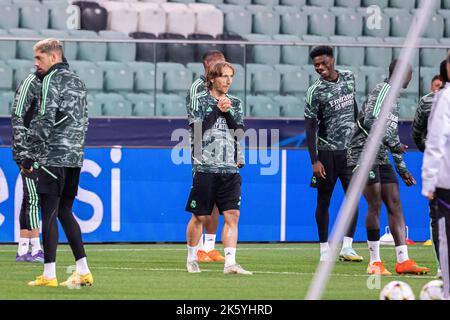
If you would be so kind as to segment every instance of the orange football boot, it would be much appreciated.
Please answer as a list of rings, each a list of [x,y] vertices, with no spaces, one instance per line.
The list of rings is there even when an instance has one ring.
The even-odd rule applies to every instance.
[[[369,263],[368,267],[367,268],[367,273],[369,274],[380,275],[384,275],[386,276],[391,275],[393,274],[386,269],[383,261],[380,261],[378,262]]]
[[[212,250],[207,253],[210,258],[215,262],[224,262],[225,260],[225,258],[219,253],[220,252],[216,250]]]
[[[213,262],[213,261],[204,250],[198,250],[197,253],[198,262]]]
[[[396,262],[396,272],[399,274],[418,274],[416,275],[427,274],[430,270],[431,269],[424,267],[419,267],[414,260],[409,259],[401,263]]]

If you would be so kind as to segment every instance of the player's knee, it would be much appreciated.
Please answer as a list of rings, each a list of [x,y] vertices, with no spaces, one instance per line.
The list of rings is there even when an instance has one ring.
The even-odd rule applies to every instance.
[[[240,215],[240,211],[238,210],[227,210],[229,211],[225,211],[224,214],[225,223],[232,224],[237,224],[239,220]]]
[[[368,201],[369,212],[375,213],[379,213],[381,209],[382,204],[382,200],[379,198],[373,198]]]

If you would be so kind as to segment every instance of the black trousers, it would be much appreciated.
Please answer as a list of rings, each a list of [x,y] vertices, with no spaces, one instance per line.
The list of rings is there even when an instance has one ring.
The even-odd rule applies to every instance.
[[[439,246],[439,258],[442,274],[444,285],[444,292],[450,295],[450,262],[449,258],[450,254],[450,190],[437,188],[435,193],[435,197],[436,205],[432,207],[435,212],[435,216],[437,219],[437,228],[435,228],[437,233]]]

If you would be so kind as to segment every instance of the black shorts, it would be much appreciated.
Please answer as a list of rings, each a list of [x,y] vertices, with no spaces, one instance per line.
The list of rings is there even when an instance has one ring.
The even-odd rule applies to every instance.
[[[370,171],[369,170],[369,175],[367,183],[367,185],[371,185],[377,183],[385,184],[394,183],[398,184],[398,179],[396,174],[391,164],[386,164],[384,165],[374,165]],[[355,167],[350,167],[354,171]]]
[[[344,190],[346,190],[350,182],[352,175],[351,168],[347,167],[347,150],[330,151],[324,150],[318,150],[318,160],[323,164],[325,171],[326,175],[326,179],[322,179],[314,176],[311,181],[311,187],[316,187],[320,190],[327,191],[333,190],[338,179],[340,180]]]
[[[222,174],[195,172],[193,179],[193,185],[192,185],[188,201],[186,205],[186,211],[190,212],[196,215],[211,215],[214,205],[216,204],[221,214],[225,211],[230,210],[240,210],[241,194],[241,188],[242,180],[239,173],[229,174]]]
[[[46,194],[60,196],[76,197],[78,190],[79,179],[81,168],[57,167],[50,167],[42,166],[38,169],[38,173],[37,192],[40,194]]]

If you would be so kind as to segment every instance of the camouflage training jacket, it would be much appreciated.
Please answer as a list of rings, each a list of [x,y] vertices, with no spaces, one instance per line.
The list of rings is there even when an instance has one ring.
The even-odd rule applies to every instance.
[[[354,128],[347,153],[347,166],[356,166],[361,156],[365,144],[372,127],[381,112],[381,107],[391,87],[391,85],[386,81],[377,85],[367,97],[358,115],[357,124]],[[380,148],[374,163],[375,165],[390,164],[388,153],[388,149],[391,150],[397,172],[402,176],[408,172],[400,150],[401,145],[398,133],[398,121],[399,115],[398,104],[396,103],[393,109],[389,114],[385,134],[380,145]]]
[[[230,174],[239,172],[238,163],[244,163],[242,156],[241,144],[235,141],[234,137],[231,133],[224,116],[219,116],[211,129],[203,133],[201,144],[201,150],[193,150],[192,160],[193,162],[193,172],[216,173],[228,173]],[[209,115],[218,102],[208,91],[203,91],[195,96],[194,103],[189,110],[188,116],[189,124],[195,129],[191,130],[191,143],[194,139],[195,130],[202,130],[201,124]],[[243,126],[243,111],[241,101],[237,98],[228,94],[227,96],[231,101],[231,107],[229,112],[237,124]]]
[[[67,64],[59,63],[50,68],[42,82],[42,89],[39,109],[37,114],[30,124],[31,131],[28,137],[29,150],[27,158],[35,160],[40,165],[59,167],[82,167],[84,156],[84,150],[85,138],[88,126],[87,104],[86,97],[87,94],[85,85],[78,76],[69,70]]]
[[[41,88],[41,81],[38,76],[34,74],[30,74],[26,79],[21,82],[15,93],[14,101],[12,109],[11,121],[12,133],[12,148],[13,158],[16,163],[19,163],[26,158],[27,142],[27,138],[31,121],[37,113]]]
[[[418,105],[412,125],[412,137],[415,143],[419,150],[423,152],[425,148],[425,142],[427,133],[428,125],[428,120],[431,110],[435,93],[431,92],[421,98]]]

